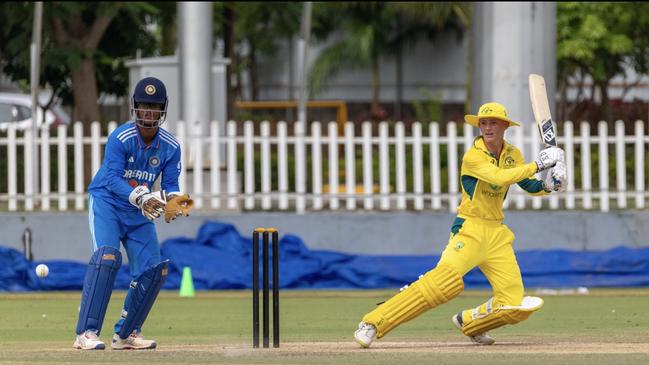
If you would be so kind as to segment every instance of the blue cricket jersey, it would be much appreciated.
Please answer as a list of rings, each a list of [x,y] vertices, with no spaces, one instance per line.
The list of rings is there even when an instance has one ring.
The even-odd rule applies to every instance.
[[[132,120],[118,127],[109,135],[105,150],[103,162],[89,186],[88,191],[93,197],[101,199],[113,205],[117,209],[133,212],[139,210],[129,202],[129,195],[136,186],[143,185],[151,189],[155,180],[162,174],[161,183],[161,188],[168,193],[179,192],[178,179],[181,168],[181,152],[180,145],[175,137],[164,129],[159,128],[149,147],[144,143],[137,126]]]

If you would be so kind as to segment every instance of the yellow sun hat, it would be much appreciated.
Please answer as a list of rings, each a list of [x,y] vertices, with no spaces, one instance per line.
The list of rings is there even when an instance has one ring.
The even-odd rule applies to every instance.
[[[464,120],[469,124],[478,128],[479,120],[483,118],[494,118],[502,120],[508,122],[510,127],[513,126],[520,126],[520,124],[508,118],[508,114],[506,108],[501,104],[493,102],[489,102],[491,103],[486,103],[481,106],[477,115],[465,115]]]

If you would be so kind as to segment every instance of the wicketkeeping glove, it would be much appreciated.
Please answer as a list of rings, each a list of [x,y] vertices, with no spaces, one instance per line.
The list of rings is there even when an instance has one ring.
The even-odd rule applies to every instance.
[[[167,200],[167,203],[165,207],[165,221],[168,223],[176,218],[181,215],[189,216],[189,212],[193,207],[194,203],[187,193],[180,195],[170,195]]]

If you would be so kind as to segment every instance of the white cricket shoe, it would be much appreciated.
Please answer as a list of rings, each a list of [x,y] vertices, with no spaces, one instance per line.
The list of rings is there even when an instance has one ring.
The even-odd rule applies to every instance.
[[[486,332],[479,334],[472,336],[468,336],[472,342],[478,345],[491,345],[495,343],[495,339],[490,336]],[[463,325],[462,322],[462,311],[452,317],[452,322],[457,328],[461,330]]]
[[[77,335],[73,347],[77,349],[88,350],[101,350],[105,349],[105,344],[99,338],[96,332],[92,331],[85,331],[83,334]]]
[[[376,328],[374,325],[364,322],[360,322],[358,328],[354,333],[354,337],[356,341],[360,346],[364,348],[368,348],[376,337]]]
[[[151,349],[156,348],[157,344],[156,340],[148,340],[143,337],[140,333],[134,331],[129,337],[125,339],[121,339],[118,334],[114,334],[112,341],[111,347],[115,350],[134,349]]]

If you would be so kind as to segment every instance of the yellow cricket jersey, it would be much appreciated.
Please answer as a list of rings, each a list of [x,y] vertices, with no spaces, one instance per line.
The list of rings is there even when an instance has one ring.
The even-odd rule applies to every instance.
[[[473,145],[464,155],[461,168],[462,199],[458,209],[458,218],[468,218],[472,217],[490,220],[502,221],[504,217],[502,206],[510,185],[516,183],[524,190],[532,195],[545,195],[549,194],[543,188],[543,182],[534,177],[537,167],[534,161],[526,164],[520,150],[505,141],[499,160],[489,152],[481,136],[475,139]]]

